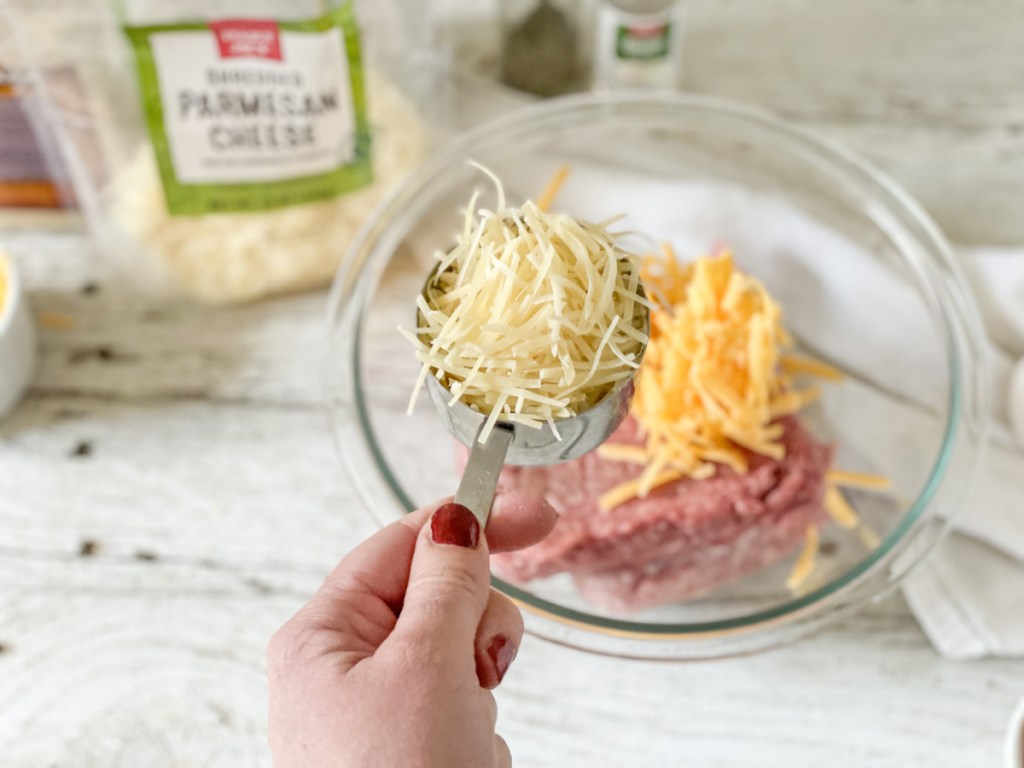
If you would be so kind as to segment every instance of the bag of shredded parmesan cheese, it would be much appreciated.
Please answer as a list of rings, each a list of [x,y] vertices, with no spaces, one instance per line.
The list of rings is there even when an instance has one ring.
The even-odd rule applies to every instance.
[[[244,302],[326,284],[368,213],[399,178],[422,158],[429,142],[428,118],[443,111],[441,64],[430,38],[429,5],[402,0],[53,0],[8,0],[20,44],[46,89],[48,70],[69,71],[82,96],[71,111],[59,97],[47,100],[48,117],[56,123],[79,201],[100,240],[101,250],[123,274],[146,285],[171,286],[200,301],[217,304]]]

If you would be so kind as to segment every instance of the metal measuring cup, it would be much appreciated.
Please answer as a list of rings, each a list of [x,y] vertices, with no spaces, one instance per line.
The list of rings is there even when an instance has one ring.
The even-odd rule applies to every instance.
[[[627,415],[634,390],[633,375],[620,382],[592,407],[572,417],[556,421],[558,436],[547,423],[538,428],[498,420],[483,444],[478,439],[488,417],[458,400],[450,406],[452,395],[436,377],[427,376],[427,390],[432,403],[451,434],[471,451],[453,501],[468,507],[477,518],[482,528],[486,526],[502,466],[506,464],[521,466],[533,466],[559,463],[578,458],[597,447],[611,435]],[[650,315],[647,306],[637,305],[643,335],[650,336]],[[437,275],[437,266],[428,277],[422,290],[423,299],[429,300],[428,292]],[[619,264],[635,268],[628,260],[620,259]],[[638,363],[646,350],[646,343],[639,351]],[[417,325],[423,327],[422,318],[418,312]],[[641,285],[638,292],[645,296]]]

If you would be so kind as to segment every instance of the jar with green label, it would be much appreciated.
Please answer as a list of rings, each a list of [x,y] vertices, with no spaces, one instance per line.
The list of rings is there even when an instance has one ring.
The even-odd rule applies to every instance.
[[[601,0],[597,14],[594,53],[594,88],[599,89],[671,89],[677,86],[680,72],[682,41],[682,26],[679,5],[673,0]]]

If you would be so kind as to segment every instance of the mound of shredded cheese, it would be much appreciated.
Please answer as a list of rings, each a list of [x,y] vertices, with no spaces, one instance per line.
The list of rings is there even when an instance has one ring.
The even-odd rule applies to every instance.
[[[634,461],[646,465],[643,474],[634,482],[612,490],[601,499],[603,508],[610,508],[680,477],[705,478],[715,473],[715,464],[723,464],[739,472],[746,471],[746,456],[741,448],[777,459],[783,458],[782,427],[774,422],[780,416],[794,412],[818,395],[817,389],[793,390],[781,368],[782,350],[792,343],[781,322],[781,309],[756,279],[735,269],[730,253],[682,266],[668,249],[664,259],[649,259],[642,273],[655,307],[651,320],[651,335],[644,366],[637,379],[632,411],[646,438],[644,447],[607,445],[598,450],[605,458]]]
[[[805,374],[836,381],[843,379],[842,373],[824,362],[785,353],[793,342],[782,324],[782,311],[757,280],[736,270],[729,253],[703,259],[683,266],[667,246],[661,259],[648,257],[641,274],[655,306],[651,316],[651,335],[642,370],[638,374],[631,412],[643,429],[644,446],[605,444],[598,449],[601,457],[645,465],[640,477],[609,490],[599,501],[606,511],[634,498],[645,496],[654,488],[684,477],[699,479],[713,476],[719,463],[743,474],[747,469],[745,450],[780,460],[785,455],[779,416],[794,413],[819,395],[818,388],[794,389],[794,375]],[[878,547],[878,537],[868,525],[862,522],[840,489],[847,486],[879,491],[890,487],[886,477],[833,469],[826,474],[824,506],[831,519],[844,530],[855,530],[867,549]],[[786,584],[793,592],[809,587],[820,543],[817,525],[807,526],[805,546],[795,562]]]
[[[617,219],[595,224],[546,211],[541,205],[528,201],[518,208],[506,207],[501,183],[492,176],[498,189],[498,210],[477,210],[475,194],[467,207],[462,231],[450,252],[437,254],[439,264],[424,296],[418,299],[420,322],[414,332],[402,331],[412,341],[423,367],[409,409],[428,375],[434,375],[452,395],[452,404],[459,400],[489,417],[479,439],[484,442],[497,420],[538,428],[549,423],[557,436],[556,422],[589,409],[621,382],[634,374],[647,341],[645,308],[649,308],[632,255],[619,248],[607,227]],[[544,194],[545,204],[554,195]]]

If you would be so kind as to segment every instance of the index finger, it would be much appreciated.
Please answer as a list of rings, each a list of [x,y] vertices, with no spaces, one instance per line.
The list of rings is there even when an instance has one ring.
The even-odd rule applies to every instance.
[[[400,611],[408,583],[409,571],[418,533],[436,508],[449,498],[410,513],[379,531],[354,549],[334,568],[310,602],[316,609],[313,614],[319,622],[330,623],[336,628],[343,621],[345,612],[353,606],[353,602],[372,598],[384,603],[396,618]],[[541,498],[501,493],[496,499],[485,533],[491,553],[520,549],[542,540],[554,527],[557,517],[553,509]]]

